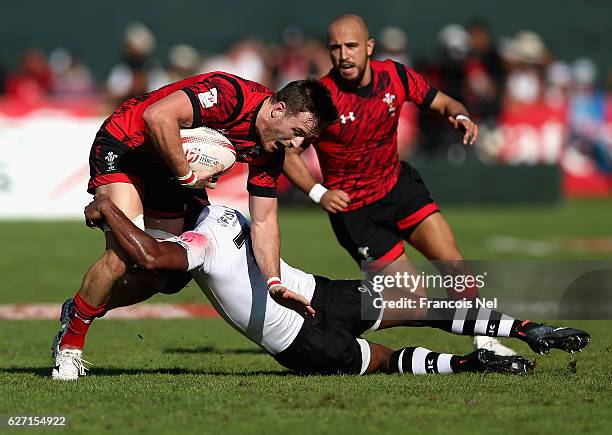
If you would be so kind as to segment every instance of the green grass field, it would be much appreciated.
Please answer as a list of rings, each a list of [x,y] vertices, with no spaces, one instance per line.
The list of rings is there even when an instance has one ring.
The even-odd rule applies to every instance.
[[[85,358],[94,363],[90,376],[71,384],[50,381],[49,343],[58,326],[56,321],[0,321],[0,415],[66,415],[69,430],[78,433],[276,433],[482,433],[563,434],[611,432],[612,385],[612,321],[568,322],[590,331],[594,340],[584,353],[571,355],[557,351],[538,359],[535,374],[518,377],[489,374],[466,374],[451,376],[418,376],[397,375],[306,377],[291,375],[220,319],[190,320],[98,321],[89,332]],[[606,240],[611,240],[612,203],[602,201],[580,201],[549,208],[472,208],[444,210],[466,259],[612,259]],[[0,303],[61,302],[76,291],[88,265],[101,253],[101,232],[86,229],[80,222],[0,222]],[[338,278],[359,277],[359,271],[336,243],[325,216],[316,209],[282,209],[283,258],[307,271]],[[368,338],[394,347],[421,345],[441,352],[469,353],[471,340],[430,329],[398,329],[374,333]],[[178,295],[153,297],[154,302],[203,301],[203,296],[193,284]],[[511,345],[526,356],[535,357],[522,342]],[[514,244],[495,244],[498,238],[512,238]],[[0,427],[0,431],[17,432],[14,428]],[[48,432],[45,428],[26,433]]]

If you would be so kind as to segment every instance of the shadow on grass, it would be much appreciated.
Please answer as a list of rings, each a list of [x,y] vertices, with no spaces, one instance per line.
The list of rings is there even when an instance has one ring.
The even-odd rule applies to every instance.
[[[258,348],[227,349],[223,349],[212,346],[201,346],[193,348],[164,348],[161,353],[178,354],[213,354],[227,355],[234,354],[238,355],[245,354],[258,354],[265,355],[264,351]]]
[[[91,377],[97,377],[106,376],[110,377],[126,375],[198,375],[229,376],[247,377],[260,375],[273,376],[278,376],[280,377],[289,375],[300,376],[289,371],[280,370],[274,370],[242,371],[241,372],[223,371],[195,370],[175,367],[165,368],[141,368],[139,369],[96,367],[92,369]],[[0,368],[0,374],[31,374],[39,377],[50,378],[51,367],[47,366],[39,366],[37,367],[22,367]]]

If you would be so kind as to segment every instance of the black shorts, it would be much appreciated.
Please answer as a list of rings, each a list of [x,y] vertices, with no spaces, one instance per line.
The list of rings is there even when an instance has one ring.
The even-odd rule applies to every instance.
[[[361,280],[331,280],[317,276],[315,290],[311,304],[316,313],[314,318],[306,319],[299,333],[288,348],[273,356],[281,365],[296,372],[306,374],[359,374],[364,372],[369,360],[369,346],[365,351],[368,356],[365,362],[362,357],[362,346],[368,346],[366,341],[358,338],[378,322],[364,319],[377,319],[378,313],[366,312],[362,313],[362,305],[367,310],[373,310],[373,303],[362,303],[362,297],[370,298],[369,293],[360,291]]]
[[[430,215],[439,211],[418,171],[405,162],[402,162],[400,175],[397,182],[390,192],[380,200],[356,210],[341,213],[329,214],[329,218],[338,241],[350,254],[356,262],[371,261],[379,263],[382,268],[386,263],[396,259],[404,252],[402,241],[407,239],[421,222]]]
[[[182,186],[168,167],[159,159],[153,158],[150,154],[139,149],[129,147],[111,135],[102,128],[98,132],[91,149],[89,158],[90,178],[88,185],[88,192],[93,194],[96,187],[117,182],[133,184],[142,196],[144,214],[151,217],[172,219],[173,218],[184,217],[189,203],[194,200],[204,204],[208,203],[207,195],[205,189],[190,189]]]

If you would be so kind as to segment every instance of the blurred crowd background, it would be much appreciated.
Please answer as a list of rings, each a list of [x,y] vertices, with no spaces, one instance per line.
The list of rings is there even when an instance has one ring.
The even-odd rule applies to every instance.
[[[220,69],[264,84],[275,90],[292,80],[326,75],[331,66],[324,39],[328,22],[340,13],[358,13],[366,19],[376,43],[374,58],[399,60],[424,75],[431,84],[463,102],[482,129],[474,148],[461,144],[461,134],[450,129],[446,121],[406,103],[400,114],[398,137],[399,155],[419,169],[439,203],[554,204],[568,197],[612,197],[612,56],[608,48],[612,37],[612,6],[600,0],[570,0],[566,2],[518,0],[511,3],[472,0],[468,3],[341,0],[331,3],[321,0],[293,6],[279,0],[258,3],[240,0],[230,5],[204,5],[197,0],[183,0],[170,8],[163,0],[94,3],[65,0],[60,7],[40,0],[34,5],[11,2],[0,19],[0,216],[78,216],[87,198],[82,189],[88,178],[87,153],[101,121],[123,100],[194,74]],[[245,169],[239,164],[214,191],[221,202],[237,205],[244,202]],[[280,187],[283,201],[309,201],[283,178]],[[53,171],[47,171],[48,162],[31,158],[53,148]],[[312,171],[317,169],[316,155],[311,150],[302,154]],[[39,173],[35,186],[23,171],[24,165]],[[31,204],[24,199],[35,193],[40,200]]]
[[[552,50],[538,33],[526,29],[511,35],[494,35],[485,21],[473,20],[463,24],[448,24],[437,32],[437,50],[426,53],[412,53],[405,31],[397,27],[387,27],[374,36],[376,43],[375,58],[398,60],[424,74],[433,85],[465,103],[472,115],[484,128],[480,146],[487,154],[487,148],[495,148],[495,127],[501,119],[536,111],[565,121],[569,129],[569,145],[584,155],[590,156],[602,172],[612,173],[612,132],[607,126],[612,120],[612,70],[602,70],[588,57],[567,60]],[[206,53],[189,44],[178,44],[163,52],[158,49],[158,39],[153,31],[142,22],[132,22],[125,28],[122,47],[116,47],[120,57],[103,80],[99,79],[77,54],[61,46],[47,52],[33,47],[22,53],[15,67],[10,69],[4,64],[0,64],[0,97],[7,103],[21,107],[39,105],[50,100],[72,104],[84,101],[93,112],[104,115],[123,100],[188,76],[208,71],[223,70],[262,83],[276,90],[290,81],[310,76],[322,77],[331,67],[323,38],[308,37],[298,26],[285,27],[277,43],[268,44],[256,39],[238,40],[219,53]],[[417,151],[431,153],[443,151],[457,142],[455,135],[436,118],[423,116],[407,105],[399,138],[401,151],[405,156]]]

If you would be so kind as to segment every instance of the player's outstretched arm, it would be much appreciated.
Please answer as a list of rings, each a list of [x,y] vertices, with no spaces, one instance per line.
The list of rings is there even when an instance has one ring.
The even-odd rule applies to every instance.
[[[256,262],[266,280],[272,277],[280,277],[280,231],[278,223],[278,206],[276,198],[249,195],[249,209],[251,217],[251,235]]]
[[[315,314],[308,300],[286,288],[281,282],[280,267],[280,233],[278,221],[277,199],[250,195],[249,200],[249,205],[251,217],[251,240],[256,261],[263,276],[267,281],[270,295],[275,302],[298,313],[303,316],[311,316]]]
[[[305,193],[315,202],[320,204],[323,209],[330,213],[334,213],[342,211],[347,206],[350,201],[350,196],[345,192],[341,190],[329,190],[317,183],[315,179],[300,156],[305,149],[301,147],[286,149],[283,170],[285,174],[290,181]]]
[[[453,129],[457,130],[462,127],[465,131],[463,139],[463,144],[467,145],[468,144],[473,145],[478,137],[479,129],[478,125],[470,119],[468,110],[466,108],[463,104],[442,92],[438,91],[430,106],[430,110],[436,112],[447,119]]]
[[[85,216],[88,227],[100,226],[104,221],[110,228],[118,242],[131,261],[146,270],[176,270],[185,271],[189,268],[187,254],[184,248],[174,242],[159,242],[136,226],[105,194],[97,196],[85,209]]]

